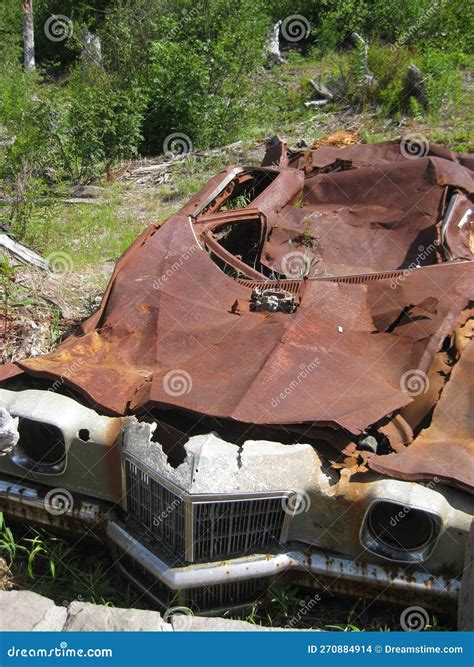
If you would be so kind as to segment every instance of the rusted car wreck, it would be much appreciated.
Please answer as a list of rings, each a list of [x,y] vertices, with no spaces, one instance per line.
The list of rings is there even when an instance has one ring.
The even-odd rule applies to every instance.
[[[212,179],[176,216],[146,230],[120,259],[98,311],[52,353],[0,367],[0,402],[18,423],[19,436],[0,459],[0,507],[13,517],[106,536],[121,570],[161,605],[184,604],[201,613],[239,607],[260,596],[272,582],[293,580],[316,588],[407,603],[422,599],[433,609],[455,608],[464,562],[465,545],[473,516],[474,453],[472,416],[474,259],[473,159],[433,145],[421,155],[410,155],[399,142],[292,150],[276,138],[269,146],[261,167],[232,166]]]

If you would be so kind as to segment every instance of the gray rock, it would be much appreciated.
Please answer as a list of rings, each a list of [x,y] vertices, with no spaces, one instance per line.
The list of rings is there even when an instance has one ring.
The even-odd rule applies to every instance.
[[[201,617],[178,613],[165,614],[166,622],[158,612],[145,610],[116,608],[75,601],[69,604],[68,608],[56,606],[53,601],[30,591],[0,591],[0,631],[104,631],[108,632],[119,631],[189,631],[193,632],[212,631],[242,631],[246,632],[271,631],[292,631],[292,628],[274,628],[258,626],[244,621],[214,617]]]
[[[228,631],[232,632],[241,631],[270,631],[274,628],[263,627],[249,623],[244,621],[220,618],[216,617],[206,617],[183,615],[175,615],[169,618],[174,631],[188,631],[192,632],[215,631]]]
[[[415,64],[410,64],[408,67],[401,96],[401,101],[406,108],[410,97],[416,98],[422,105],[426,107],[427,103],[426,78],[423,75],[420,69]]]
[[[66,620],[67,612],[65,608],[56,606],[53,601],[31,591],[0,591],[0,631],[4,632],[27,631],[62,631]]]
[[[164,621],[158,612],[144,610],[116,608],[75,601],[72,601],[67,610],[67,619],[63,630],[69,631],[172,631],[172,626]]]
[[[19,439],[18,424],[18,418],[13,418],[8,412],[4,406],[0,405],[0,451],[6,452],[14,446],[16,445]]]
[[[78,185],[71,187],[70,192],[71,196],[75,198],[98,198],[102,196],[104,189],[98,186],[86,185]]]

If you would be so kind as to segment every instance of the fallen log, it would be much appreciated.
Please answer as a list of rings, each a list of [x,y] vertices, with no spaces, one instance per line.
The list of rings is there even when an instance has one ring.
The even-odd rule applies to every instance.
[[[242,147],[243,143],[242,140],[234,143],[205,151],[201,150],[190,151],[190,152],[182,155],[178,155],[167,161],[151,164],[145,164],[142,166],[132,167],[128,172],[138,175],[156,172],[166,170],[178,164],[192,156],[201,158],[214,156],[227,151],[234,151]]]
[[[12,238],[5,234],[0,234],[0,247],[3,247],[21,261],[41,269],[47,270],[51,269],[49,263],[37,253],[23,245],[13,240]]]

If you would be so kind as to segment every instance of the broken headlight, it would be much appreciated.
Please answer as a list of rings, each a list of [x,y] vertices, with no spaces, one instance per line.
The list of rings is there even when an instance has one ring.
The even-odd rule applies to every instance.
[[[53,469],[57,472],[64,467],[66,456],[66,446],[62,431],[55,425],[19,416],[18,432],[20,437],[12,456],[14,462],[27,468],[40,472]]]
[[[361,543],[368,551],[385,558],[399,562],[421,562],[427,559],[433,549],[435,542],[439,535],[441,525],[440,518],[435,514],[426,510],[400,504],[392,501],[382,500],[373,502],[365,516],[361,533]]]

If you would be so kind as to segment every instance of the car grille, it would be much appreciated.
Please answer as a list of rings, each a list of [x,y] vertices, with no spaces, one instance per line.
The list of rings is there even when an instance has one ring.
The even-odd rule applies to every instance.
[[[281,498],[267,498],[265,499],[252,499],[199,503],[193,504],[194,547],[196,559],[215,559],[237,554],[244,554],[253,551],[258,551],[277,542],[282,530],[284,515]]]
[[[129,514],[134,517],[137,522],[148,530],[156,540],[162,544],[180,559],[184,558],[185,550],[185,506],[183,499],[159,483],[131,461],[126,461],[127,501]]]
[[[148,535],[173,555],[176,564],[180,562],[201,562],[254,553],[270,548],[281,541],[286,515],[284,509],[283,494],[259,498],[226,497],[212,500],[195,499],[181,490],[173,491],[141,468],[137,463],[126,459],[127,505],[129,515],[147,530]]]
[[[200,613],[210,610],[223,609],[251,603],[255,601],[258,597],[262,596],[268,587],[269,583],[268,578],[262,578],[240,581],[183,591],[185,604],[192,609],[197,609]]]

